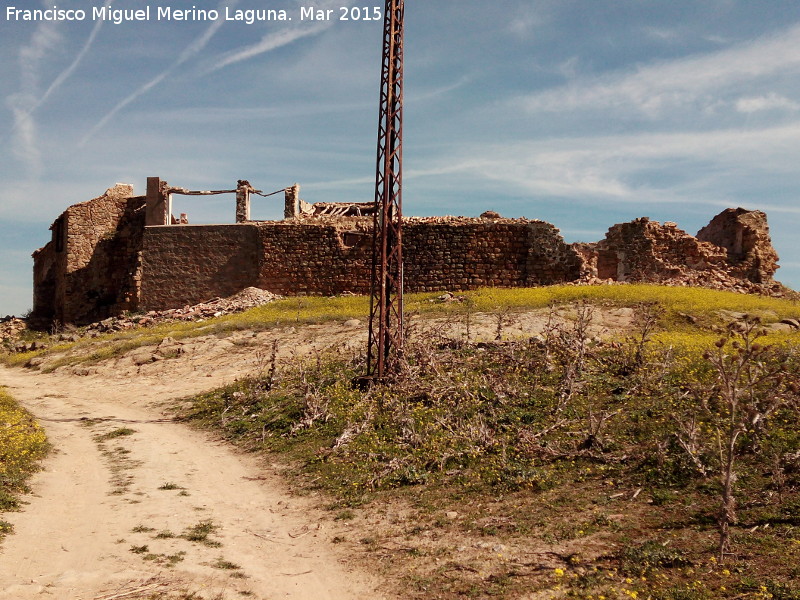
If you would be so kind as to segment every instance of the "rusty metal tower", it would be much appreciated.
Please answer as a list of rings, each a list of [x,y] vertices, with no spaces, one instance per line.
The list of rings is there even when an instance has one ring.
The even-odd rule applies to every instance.
[[[401,225],[402,215],[402,140],[403,70],[403,40],[404,0],[385,0],[384,31],[378,138],[374,224],[369,335],[367,359],[367,377],[380,380],[391,372],[402,349],[404,336],[403,311],[403,266]]]

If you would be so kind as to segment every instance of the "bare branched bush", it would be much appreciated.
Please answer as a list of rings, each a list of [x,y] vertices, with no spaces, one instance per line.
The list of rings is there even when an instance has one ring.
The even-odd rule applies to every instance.
[[[708,351],[703,355],[713,368],[714,380],[710,387],[699,390],[699,406],[707,426],[706,447],[710,444],[716,447],[717,461],[715,469],[720,481],[720,506],[717,518],[719,530],[718,554],[721,561],[731,553],[730,527],[737,523],[737,504],[735,495],[738,463],[744,451],[759,451],[759,441],[769,429],[770,419],[778,410],[791,404],[797,404],[799,390],[796,372],[789,372],[786,367],[786,357],[781,357],[779,348],[760,344],[757,340],[764,334],[758,318],[748,317],[729,326],[727,336],[717,341],[713,350]],[[693,456],[699,456],[699,441],[696,434],[693,439],[688,436],[684,437],[685,448]]]
[[[554,410],[555,415],[562,412],[570,403],[575,395],[581,392],[585,382],[583,377],[589,350],[590,337],[589,332],[593,311],[592,306],[584,302],[575,304],[576,315],[572,325],[567,325],[560,322],[555,318],[555,308],[551,309],[545,329],[545,347],[546,355],[554,361],[560,371],[560,381],[557,396],[558,400]]]

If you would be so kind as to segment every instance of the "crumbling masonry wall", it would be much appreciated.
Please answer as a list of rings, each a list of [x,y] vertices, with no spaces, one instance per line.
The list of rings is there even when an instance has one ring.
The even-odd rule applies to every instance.
[[[34,254],[34,302],[32,317],[34,324],[63,323],[86,323],[136,308],[139,294],[141,241],[144,228],[144,197],[133,197],[131,185],[117,185],[98,198],[69,207],[51,226],[52,240]]]
[[[697,233],[698,240],[709,242],[724,249],[731,267],[731,273],[742,278],[758,283],[769,283],[777,269],[778,256],[771,244],[766,214],[760,211],[751,211],[741,208],[729,208],[713,218],[711,222]]]
[[[52,224],[52,241],[34,253],[34,308],[30,324],[44,328],[52,323],[85,324],[127,311],[174,308],[231,295],[250,285],[285,295],[334,295],[346,292],[369,294],[371,259],[372,221],[363,205],[321,205],[321,210],[299,210],[300,203],[298,185],[285,189],[287,218],[282,221],[247,221],[247,197],[238,198],[245,180],[237,188],[237,224],[224,225],[170,225],[170,187],[158,178],[148,178],[148,197],[134,196],[132,186],[119,184],[94,200],[71,206]],[[703,286],[748,292],[781,293],[780,285],[773,280],[778,258],[771,244],[765,213],[738,208],[723,211],[694,237],[671,223],[660,223],[644,218],[612,226],[601,242],[566,245],[556,228],[546,222],[502,218],[488,211],[480,218],[446,217],[406,218],[403,225],[405,287],[409,291],[469,290],[484,286],[510,287],[544,285],[564,282],[641,281]]]
[[[140,308],[150,310],[177,307],[204,301],[217,296],[228,296],[245,287],[255,286],[281,294],[333,295],[348,292],[363,294],[369,293],[371,257],[372,219],[344,218],[327,221],[292,221],[247,223],[234,225],[165,227],[146,227],[143,244],[143,274]],[[536,220],[434,219],[408,219],[404,224],[405,281],[407,291],[466,290],[486,286],[526,286],[571,281],[578,277],[581,261],[552,225]]]

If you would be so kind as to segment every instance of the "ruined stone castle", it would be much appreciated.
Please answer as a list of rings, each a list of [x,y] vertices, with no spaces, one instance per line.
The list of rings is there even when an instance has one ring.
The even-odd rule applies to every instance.
[[[34,253],[34,305],[31,320],[37,324],[85,324],[128,311],[162,310],[231,295],[246,287],[258,287],[283,295],[369,294],[372,229],[372,203],[308,203],[300,199],[298,185],[284,190],[284,219],[280,221],[250,220],[250,195],[262,193],[241,180],[235,190],[223,190],[236,195],[236,224],[190,225],[185,216],[172,217],[172,194],[200,195],[223,192],[192,192],[151,177],[144,197],[134,195],[132,185],[118,184],[93,200],[71,206],[52,223],[52,240]],[[693,237],[669,222],[661,224],[645,217],[611,227],[602,242],[566,244],[553,224],[535,220],[503,218],[489,211],[479,218],[449,217],[405,218],[403,224],[406,291],[466,290],[486,286],[535,286],[569,282],[632,281],[667,282],[756,291],[773,288],[778,257],[771,244],[765,213],[737,208],[723,211]]]

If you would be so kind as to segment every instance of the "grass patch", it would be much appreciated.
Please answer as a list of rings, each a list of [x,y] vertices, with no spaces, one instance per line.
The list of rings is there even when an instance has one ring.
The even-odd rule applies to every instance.
[[[19,507],[20,495],[28,491],[26,481],[39,467],[39,461],[47,454],[49,447],[44,431],[27,411],[22,408],[4,389],[0,387],[0,512],[15,510]],[[0,537],[11,530],[11,525],[3,521],[0,525]]]
[[[119,428],[104,434],[99,435],[95,437],[95,441],[100,442],[111,440],[116,438],[129,436],[135,434],[136,430],[126,427],[122,427],[124,428]]]
[[[672,287],[644,284],[601,286],[554,286],[531,288],[489,288],[460,293],[465,298],[464,302],[443,303],[436,301],[439,293],[406,294],[405,300],[407,312],[423,315],[460,315],[471,312],[517,311],[547,307],[552,304],[567,304],[583,301],[619,306],[630,306],[640,303],[658,303],[665,311],[665,321],[676,327],[685,322],[684,314],[700,317],[702,322],[719,322],[718,312],[722,310],[751,313],[762,317],[767,322],[798,316],[800,310],[797,301],[698,288]],[[92,364],[120,356],[138,347],[158,344],[167,336],[177,340],[206,335],[223,336],[236,331],[246,330],[263,331],[277,326],[317,323],[355,318],[365,319],[368,314],[369,299],[362,296],[341,297],[303,297],[280,300],[242,312],[202,322],[173,322],[145,328],[140,327],[73,342],[57,344],[46,349],[23,353],[0,355],[0,361],[13,366],[25,365],[32,357],[65,354],[47,363],[41,370],[48,372],[65,365]]]
[[[237,570],[241,569],[241,566],[237,564],[230,561],[223,559],[221,556],[212,566],[215,568],[223,570]]]
[[[162,490],[180,490],[184,489],[184,488],[177,484],[172,482],[165,482],[165,483],[158,487],[157,489]]]
[[[188,527],[180,537],[189,541],[202,544],[211,547],[217,547],[222,546],[220,542],[212,539],[209,537],[218,530],[218,526],[209,520],[202,521],[192,526]]]

